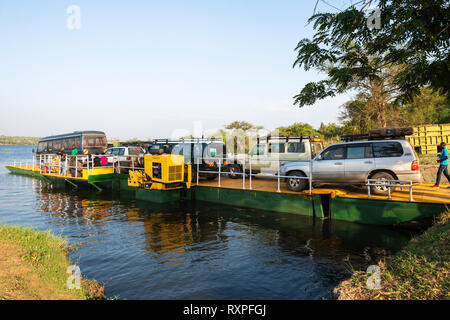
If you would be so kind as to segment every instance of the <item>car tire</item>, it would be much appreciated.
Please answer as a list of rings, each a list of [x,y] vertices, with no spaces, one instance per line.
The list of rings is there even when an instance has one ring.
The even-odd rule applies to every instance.
[[[242,170],[240,166],[236,164],[232,164],[228,166],[229,176],[232,179],[238,179],[241,175],[235,173],[242,173]]]
[[[289,190],[297,192],[301,191],[305,189],[307,185],[307,181],[306,179],[292,178],[287,178],[286,181],[286,185]],[[306,177],[306,176],[303,172],[299,171],[292,171],[287,174],[289,176],[297,176]]]
[[[379,195],[387,196],[389,193],[388,187],[382,186],[370,186],[371,190],[370,190],[372,194]],[[378,172],[371,176],[371,179],[390,180],[395,180],[395,176],[394,178],[390,173],[386,172]],[[391,189],[391,193],[395,191],[396,187],[390,187]]]

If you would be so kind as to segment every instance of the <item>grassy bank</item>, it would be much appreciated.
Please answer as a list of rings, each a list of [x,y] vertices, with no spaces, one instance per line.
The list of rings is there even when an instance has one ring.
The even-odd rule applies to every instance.
[[[67,280],[70,275],[67,271],[68,266],[72,264],[67,256],[68,250],[67,242],[63,239],[55,236],[50,233],[43,233],[35,230],[18,227],[0,225],[0,300],[66,300],[105,299],[104,287],[95,281],[81,279],[81,289],[68,289]]]
[[[411,240],[407,246],[399,253],[392,257],[387,257],[378,262],[381,272],[381,289],[368,289],[366,284],[369,274],[361,271],[356,271],[349,280],[344,281],[334,290],[337,300],[359,300],[364,299],[397,300],[416,299],[420,300],[441,299],[450,299],[450,226],[448,220],[450,216],[450,211],[438,217],[432,227],[419,236]]]

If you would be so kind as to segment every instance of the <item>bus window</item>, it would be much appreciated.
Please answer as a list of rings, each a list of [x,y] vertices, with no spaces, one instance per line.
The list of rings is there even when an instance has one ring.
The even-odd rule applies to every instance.
[[[94,136],[83,136],[83,148],[102,147],[106,147],[106,141],[104,137]]]

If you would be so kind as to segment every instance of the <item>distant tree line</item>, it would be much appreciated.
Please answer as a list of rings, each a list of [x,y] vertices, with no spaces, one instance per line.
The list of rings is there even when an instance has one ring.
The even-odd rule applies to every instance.
[[[32,137],[12,136],[8,136],[0,135],[0,145],[37,145],[38,142],[40,138],[38,137]]]

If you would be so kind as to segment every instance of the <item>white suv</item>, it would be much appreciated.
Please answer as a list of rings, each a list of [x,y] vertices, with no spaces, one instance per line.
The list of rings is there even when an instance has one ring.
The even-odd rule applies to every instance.
[[[135,166],[143,166],[143,157],[145,153],[144,149],[138,146],[121,146],[117,147],[111,147],[106,150],[105,155],[108,159],[108,163],[113,163],[117,164],[119,162],[120,167],[130,167],[134,163]],[[120,170],[120,173],[127,173],[129,169],[125,168]]]
[[[409,180],[416,183],[421,181],[421,174],[419,169],[418,158],[414,150],[408,141],[404,140],[370,140],[368,141],[361,141],[338,143],[330,145],[319,154],[312,161],[312,179],[314,183],[359,184],[365,184],[367,179],[394,180]],[[281,167],[280,172],[281,176],[309,176],[310,167],[308,161],[298,161],[294,162],[288,162]],[[306,188],[307,184],[307,179],[288,178],[286,182],[289,189],[293,191],[300,191]],[[387,188],[382,186],[372,186],[371,191],[375,194],[387,195],[388,191]]]

